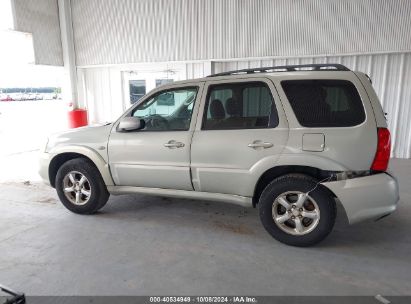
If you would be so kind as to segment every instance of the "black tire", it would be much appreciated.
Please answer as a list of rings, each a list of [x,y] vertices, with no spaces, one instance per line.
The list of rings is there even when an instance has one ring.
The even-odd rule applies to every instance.
[[[110,195],[108,192],[100,173],[96,167],[89,161],[83,158],[77,158],[68,161],[60,167],[57,173],[55,186],[58,195],[61,201],[66,208],[71,211],[78,214],[93,214],[103,207],[104,207],[107,202]],[[73,171],[81,173],[87,178],[90,189],[90,195],[88,201],[83,205],[77,205],[71,202],[66,196],[64,189],[64,183],[63,181],[66,175]]]
[[[263,191],[260,197],[258,204],[260,218],[264,227],[271,236],[277,240],[288,245],[303,247],[311,246],[320,242],[331,232],[335,223],[336,215],[336,204],[333,196],[321,185],[315,188],[317,182],[314,178],[301,174],[288,174],[277,178],[270,183]],[[319,220],[317,224],[312,226],[313,230],[301,235],[296,235],[287,232],[282,228],[278,227],[286,225],[285,230],[289,227],[293,228],[293,222],[288,221],[283,225],[277,224],[273,218],[273,203],[280,195],[292,191],[296,191],[306,193],[314,188],[316,189],[308,194],[316,203],[320,212]],[[283,212],[290,212],[283,208]],[[308,203],[314,206],[309,199]],[[310,219],[307,222],[309,228]],[[307,219],[303,218],[304,222]],[[278,208],[282,208],[280,205]]]

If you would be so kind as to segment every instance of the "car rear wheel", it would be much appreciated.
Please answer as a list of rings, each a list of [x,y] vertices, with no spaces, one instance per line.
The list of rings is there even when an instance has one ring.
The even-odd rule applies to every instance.
[[[100,173],[96,167],[87,160],[82,158],[78,158],[66,162],[60,167],[57,173],[55,186],[59,197],[64,206],[72,212],[82,214],[91,214],[96,212],[100,209],[107,203],[109,196],[108,192]]]
[[[331,232],[335,222],[336,214],[336,204],[333,196],[321,186],[317,186],[317,181],[309,176],[298,174],[289,174],[280,177],[272,181],[264,190],[259,200],[259,210],[260,218],[264,227],[275,239],[288,245],[305,247],[313,245],[321,241]]]

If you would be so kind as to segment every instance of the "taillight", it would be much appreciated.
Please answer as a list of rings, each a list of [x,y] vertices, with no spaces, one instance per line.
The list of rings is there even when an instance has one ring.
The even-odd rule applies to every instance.
[[[371,170],[378,171],[386,171],[387,169],[390,157],[390,151],[391,147],[390,134],[389,130],[386,128],[379,128],[377,129],[378,133],[378,138],[377,149],[374,160],[371,167]]]

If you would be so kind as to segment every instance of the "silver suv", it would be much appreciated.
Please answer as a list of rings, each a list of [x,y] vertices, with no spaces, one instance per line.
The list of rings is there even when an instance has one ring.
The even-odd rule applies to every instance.
[[[212,75],[206,78],[176,82],[157,88],[142,98],[122,115],[116,122],[102,126],[82,128],[50,136],[42,154],[40,174],[45,182],[55,187],[64,206],[75,213],[92,214],[104,206],[111,194],[140,193],[174,197],[227,202],[258,208],[263,227],[276,239],[289,245],[308,246],[323,240],[332,230],[336,217],[336,205],[341,203],[350,223],[382,218],[395,210],[399,197],[397,181],[387,170],[390,154],[390,135],[382,108],[367,75],[351,71],[344,66],[336,64],[286,66],[240,70]]]

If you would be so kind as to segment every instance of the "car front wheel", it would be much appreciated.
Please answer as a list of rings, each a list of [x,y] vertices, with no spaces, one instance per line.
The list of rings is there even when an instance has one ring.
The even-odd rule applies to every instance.
[[[64,206],[72,212],[80,214],[91,214],[96,212],[100,209],[107,203],[109,196],[108,192],[100,173],[96,167],[87,160],[82,158],[78,158],[65,162],[59,169],[57,173],[55,186],[59,197]]]
[[[318,185],[316,180],[308,176],[300,174],[289,174],[280,177],[272,181],[264,190],[259,200],[259,214],[263,225],[270,235],[279,241],[292,246],[311,246],[323,240],[331,231],[334,225],[336,216],[336,207],[334,197],[322,187]]]

